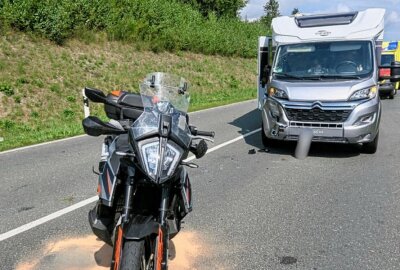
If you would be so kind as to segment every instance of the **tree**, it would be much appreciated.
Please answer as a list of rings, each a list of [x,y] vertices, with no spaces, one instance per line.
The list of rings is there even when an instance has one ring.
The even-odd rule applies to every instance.
[[[300,12],[298,8],[294,8],[291,14],[294,15],[298,13],[300,13]]]
[[[269,28],[271,24],[273,18],[280,16],[279,7],[279,2],[276,0],[270,0],[265,4],[264,9],[265,14],[261,19],[263,23],[265,23]]]
[[[247,4],[248,0],[179,0],[182,2],[191,5],[200,11],[204,16],[208,16],[209,13],[214,13],[218,17],[237,17],[239,10]]]

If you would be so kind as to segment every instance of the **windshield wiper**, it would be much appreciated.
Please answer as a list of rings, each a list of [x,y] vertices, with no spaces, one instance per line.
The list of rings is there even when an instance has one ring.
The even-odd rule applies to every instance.
[[[287,73],[273,73],[277,76],[280,76],[284,78],[287,78],[301,80],[319,80],[322,78],[311,76],[298,76]]]
[[[361,79],[361,77],[360,76],[350,75],[318,75],[314,76],[310,76],[304,77],[308,79],[309,78],[322,80],[323,79]]]
[[[274,73],[274,75],[279,76],[285,78],[295,79],[300,80],[304,80],[304,77],[301,77],[297,76],[287,73]]]

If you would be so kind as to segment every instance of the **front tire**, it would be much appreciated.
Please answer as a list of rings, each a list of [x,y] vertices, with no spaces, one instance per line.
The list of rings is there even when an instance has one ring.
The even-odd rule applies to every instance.
[[[120,270],[145,270],[146,268],[145,247],[144,240],[140,240],[142,241],[125,241],[123,248],[121,260],[121,265]]]
[[[265,134],[264,128],[262,123],[261,131],[261,135],[262,143],[265,148],[267,147],[276,146],[278,141],[277,140],[268,138]]]
[[[379,136],[379,132],[378,132],[374,140],[370,142],[366,143],[363,144],[363,150],[364,152],[369,154],[373,154],[377,151]]]

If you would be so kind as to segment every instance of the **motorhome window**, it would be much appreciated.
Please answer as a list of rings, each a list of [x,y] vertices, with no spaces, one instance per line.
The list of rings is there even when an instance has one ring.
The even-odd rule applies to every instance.
[[[392,62],[394,62],[394,55],[381,55],[381,65],[391,65]]]
[[[336,25],[341,25],[350,24],[356,17],[358,13],[356,12],[351,12],[349,13],[334,14],[328,15],[314,15],[310,16],[296,17],[295,20],[298,26],[302,28],[309,27],[327,26]]]
[[[297,44],[283,45],[279,46],[273,68],[274,75],[281,79],[295,80],[296,79],[315,79],[315,78],[327,80],[332,79],[345,79],[364,78],[371,75],[373,70],[373,55],[372,46],[370,41],[336,41],[334,42],[320,42]]]
[[[314,52],[315,50],[315,46],[313,45],[309,46],[311,45],[306,46],[300,45],[289,45],[287,48],[287,52],[296,52],[300,53],[301,52]]]

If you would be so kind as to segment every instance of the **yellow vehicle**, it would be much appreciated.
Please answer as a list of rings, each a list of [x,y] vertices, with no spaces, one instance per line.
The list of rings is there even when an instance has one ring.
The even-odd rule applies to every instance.
[[[398,61],[400,61],[400,43],[399,41],[389,42],[387,41],[382,43],[381,64],[382,65],[389,65],[393,62]],[[379,83],[379,91],[380,95],[385,96],[389,96],[390,100],[391,98],[392,100],[399,89],[400,85],[400,82],[392,83],[388,80],[384,80]]]

